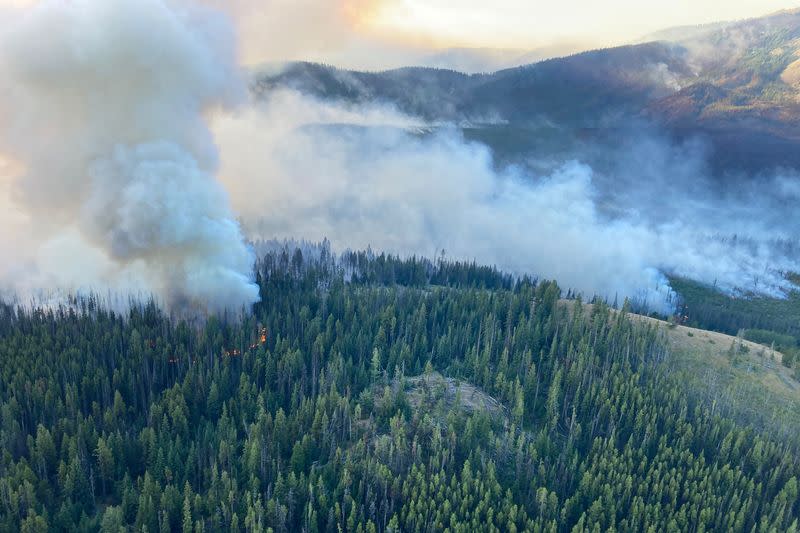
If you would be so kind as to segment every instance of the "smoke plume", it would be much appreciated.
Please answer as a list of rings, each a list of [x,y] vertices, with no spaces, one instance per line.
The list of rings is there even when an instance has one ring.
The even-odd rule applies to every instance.
[[[177,0],[48,0],[15,14],[0,32],[0,152],[8,160],[0,184],[14,213],[15,233],[0,239],[6,259],[0,262],[0,274],[14,280],[17,290],[38,286],[57,286],[71,291],[86,286],[153,292],[173,309],[236,309],[257,299],[257,288],[251,281],[254,256],[244,241],[223,187],[215,180],[219,157],[206,121],[210,113],[239,104],[246,93],[236,63],[235,36],[226,18],[213,10]]]
[[[500,164],[486,145],[466,141],[457,125],[429,124],[384,105],[352,106],[317,100],[294,91],[279,89],[244,107],[247,94],[237,68],[235,38],[226,18],[209,8],[176,0],[78,0],[42,2],[10,19],[0,34],[0,281],[20,292],[36,288],[103,289],[156,294],[172,308],[215,311],[241,308],[259,297],[251,276],[254,257],[244,238],[330,239],[337,249],[373,247],[397,253],[433,255],[444,249],[450,258],[475,260],[515,272],[552,278],[589,296],[630,297],[667,312],[674,303],[667,275],[679,275],[702,281],[728,291],[784,295],[790,288],[785,273],[800,270],[800,224],[791,213],[800,196],[800,180],[792,171],[727,183],[726,188],[713,181],[702,141],[676,143],[649,131],[635,131],[615,146],[581,143],[511,164]]]
[[[722,194],[711,184],[702,143],[673,144],[659,136],[638,134],[616,151],[595,146],[547,160],[499,168],[486,145],[466,141],[456,127],[428,126],[389,107],[371,106],[349,107],[319,100],[291,91],[279,90],[237,116],[221,117],[214,126],[223,154],[221,176],[252,238],[299,238],[318,241],[327,236],[336,247],[373,248],[399,253],[432,256],[444,248],[449,257],[495,264],[504,269],[552,278],[589,296],[630,297],[666,313],[674,306],[666,275],[680,275],[707,282],[728,291],[751,291],[781,296],[788,287],[784,272],[797,269],[796,224],[785,214],[800,190],[800,181],[791,173]]]

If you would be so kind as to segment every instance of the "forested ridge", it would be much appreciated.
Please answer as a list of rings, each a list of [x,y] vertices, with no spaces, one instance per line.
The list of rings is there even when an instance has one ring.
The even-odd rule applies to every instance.
[[[798,528],[798,441],[779,439],[718,415],[714,406],[693,401],[693,394],[670,371],[670,354],[659,330],[599,302],[588,310],[579,299],[565,306],[556,282],[516,278],[473,264],[357,253],[334,257],[324,245],[314,249],[269,251],[257,265],[262,301],[242,317],[211,317],[200,325],[168,317],[154,303],[134,305],[124,313],[110,311],[93,297],[66,306],[29,310],[3,304],[0,313],[0,531],[422,531],[789,531]],[[438,373],[455,383],[466,383],[500,406],[495,410],[470,407],[467,399],[409,377]]]

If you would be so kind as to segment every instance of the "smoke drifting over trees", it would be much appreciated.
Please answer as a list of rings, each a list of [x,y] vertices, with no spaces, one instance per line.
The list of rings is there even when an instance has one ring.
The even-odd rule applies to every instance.
[[[87,285],[152,291],[173,308],[234,309],[257,300],[257,289],[251,281],[253,257],[229,208],[226,193],[215,179],[218,155],[204,117],[216,108],[237,104],[245,93],[237,67],[234,35],[225,18],[213,11],[187,3],[162,0],[79,0],[72,2],[46,1],[15,15],[0,34],[0,151],[19,164],[17,176],[3,181],[15,208],[26,220],[14,243],[15,250],[3,250],[5,275],[13,277],[17,289],[51,285],[72,289]]]
[[[443,248],[452,257],[494,264],[508,270],[558,279],[563,285],[591,294],[635,298],[665,312],[672,308],[672,295],[665,274],[688,276],[728,290],[753,290],[779,296],[787,286],[783,273],[797,268],[797,250],[793,243],[794,221],[785,211],[797,198],[798,178],[790,174],[770,178],[770,182],[720,194],[707,176],[702,143],[675,145],[654,135],[643,136],[617,151],[599,154],[585,151],[498,169],[487,147],[466,141],[457,128],[430,128],[385,106],[348,107],[318,100],[290,91],[275,91],[249,112],[214,123],[222,154],[222,177],[250,234],[262,237],[330,238],[336,247],[374,247],[400,253],[432,255]],[[599,162],[596,169],[583,161]]]
[[[8,192],[2,223],[10,230],[1,236],[0,280],[17,291],[54,287],[70,290],[88,288],[154,293],[172,309],[234,310],[259,298],[251,273],[255,257],[244,238],[329,238],[338,249],[374,247],[401,254],[447,255],[559,280],[563,286],[611,298],[632,297],[664,311],[671,309],[673,295],[665,275],[682,275],[724,288],[780,295],[788,288],[784,273],[798,270],[797,225],[788,210],[800,197],[800,180],[789,172],[722,192],[707,177],[707,160],[701,143],[675,144],[656,135],[636,136],[614,150],[588,145],[513,165],[500,164],[486,145],[465,140],[458,125],[431,124],[380,104],[338,104],[277,88],[246,106],[246,89],[236,63],[236,38],[226,18],[217,11],[191,3],[163,0],[81,0],[74,2],[43,2],[16,17],[0,35],[0,152],[9,162],[0,167],[0,186]]]

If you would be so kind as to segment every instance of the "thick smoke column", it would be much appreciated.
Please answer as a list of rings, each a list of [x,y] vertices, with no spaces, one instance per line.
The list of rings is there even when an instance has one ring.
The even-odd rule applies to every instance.
[[[251,281],[254,256],[244,241],[223,188],[214,180],[219,158],[205,118],[216,109],[237,104],[245,94],[236,63],[235,37],[227,19],[214,10],[175,0],[47,0],[14,16],[0,33],[0,152],[15,160],[23,170],[9,185],[11,202],[27,217],[30,236],[18,237],[17,259],[29,259],[30,279],[22,280],[18,271],[12,274],[17,287],[56,283],[69,290],[85,280],[68,272],[92,271],[85,281],[123,290],[137,289],[156,293],[173,309],[236,309],[257,299],[257,288]]]

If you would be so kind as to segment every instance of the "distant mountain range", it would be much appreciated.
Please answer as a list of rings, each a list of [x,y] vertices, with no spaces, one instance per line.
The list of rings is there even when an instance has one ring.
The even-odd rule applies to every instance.
[[[423,55],[413,64],[417,66],[454,70],[470,74],[494,72],[502,69],[506,69],[580,52],[590,48],[579,43],[563,43],[555,45],[540,47],[532,50],[520,49],[485,48],[449,48]]]
[[[311,63],[292,63],[277,72],[257,76],[253,89],[258,95],[285,86],[317,97],[352,103],[384,102],[433,122],[456,122],[473,129],[493,128],[492,138],[497,138],[497,128],[524,129],[547,123],[581,137],[609,138],[633,123],[646,123],[660,127],[676,137],[701,136],[710,142],[715,170],[756,172],[775,167],[800,167],[800,10],[788,10],[757,19],[667,30],[653,35],[651,42],[586,52],[486,74],[466,74],[450,70],[414,67],[372,73],[348,71]],[[513,149],[525,150],[525,142]],[[510,134],[499,135],[507,141]]]

